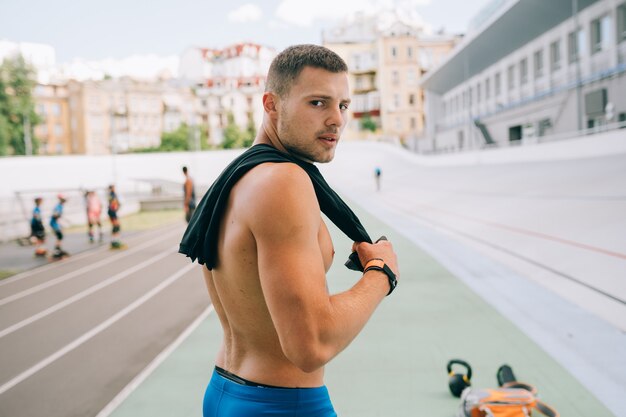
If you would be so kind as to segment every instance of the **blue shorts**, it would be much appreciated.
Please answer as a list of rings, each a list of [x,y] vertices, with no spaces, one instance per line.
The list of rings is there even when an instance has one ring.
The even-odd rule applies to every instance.
[[[324,386],[316,388],[270,388],[242,385],[225,378],[214,371],[204,397],[203,412],[204,417],[244,417],[264,416],[337,417],[330,400],[327,388]]]

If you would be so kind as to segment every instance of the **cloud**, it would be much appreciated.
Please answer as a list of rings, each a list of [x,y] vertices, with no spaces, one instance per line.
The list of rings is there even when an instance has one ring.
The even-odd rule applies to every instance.
[[[303,2],[300,0],[282,0],[275,12],[276,17],[285,22],[293,25],[305,27],[310,26],[317,20],[340,20],[358,11],[362,12],[369,15],[377,13],[384,9],[399,8],[409,10],[419,6],[428,5],[432,0],[323,0],[318,0],[307,2]]]
[[[256,21],[260,20],[262,17],[262,10],[256,5],[251,3],[247,3],[235,9],[228,13],[228,20],[231,22],[244,23]]]
[[[79,80],[93,79],[97,80],[101,79],[106,75],[117,77],[127,76],[138,79],[152,80],[164,76],[168,78],[176,76],[178,72],[179,56],[160,56],[153,54],[145,55],[134,55],[121,59],[114,59],[110,58],[96,61],[92,61],[76,58],[69,63],[60,65],[58,69],[61,77],[72,78]]]

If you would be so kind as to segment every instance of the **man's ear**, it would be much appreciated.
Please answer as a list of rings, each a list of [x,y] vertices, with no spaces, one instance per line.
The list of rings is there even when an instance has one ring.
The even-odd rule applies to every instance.
[[[275,113],[277,110],[277,98],[273,93],[269,92],[265,92],[262,99],[263,103],[264,111],[269,114]]]

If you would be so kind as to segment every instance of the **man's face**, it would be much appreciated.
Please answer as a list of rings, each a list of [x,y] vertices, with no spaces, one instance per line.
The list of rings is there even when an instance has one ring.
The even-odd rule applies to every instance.
[[[349,101],[349,91],[347,73],[333,73],[319,68],[305,67],[295,81],[287,95],[279,99],[277,107],[277,132],[280,141],[287,151],[295,156],[311,162],[328,162],[333,159],[337,143],[346,124]]]

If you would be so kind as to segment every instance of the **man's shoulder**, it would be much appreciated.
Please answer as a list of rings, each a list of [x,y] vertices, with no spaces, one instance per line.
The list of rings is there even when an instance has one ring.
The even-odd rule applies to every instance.
[[[301,228],[303,224],[315,224],[315,220],[320,214],[320,209],[311,179],[301,167],[294,163],[263,163],[252,169],[238,184],[236,192],[236,205],[240,207],[242,216],[255,234],[273,236],[287,230],[293,231],[294,227]]]
[[[249,171],[238,183],[236,191],[239,201],[245,202],[246,206],[260,211],[281,211],[288,207],[304,203],[310,205],[312,200],[316,200],[314,189],[310,177],[301,167],[294,163],[286,162],[276,163],[271,162],[260,164]]]
[[[242,178],[242,182],[248,182],[255,190],[264,191],[275,190],[283,192],[289,192],[290,187],[301,187],[311,183],[311,179],[304,169],[295,163],[289,162],[268,162],[262,163],[251,169],[249,173]]]

